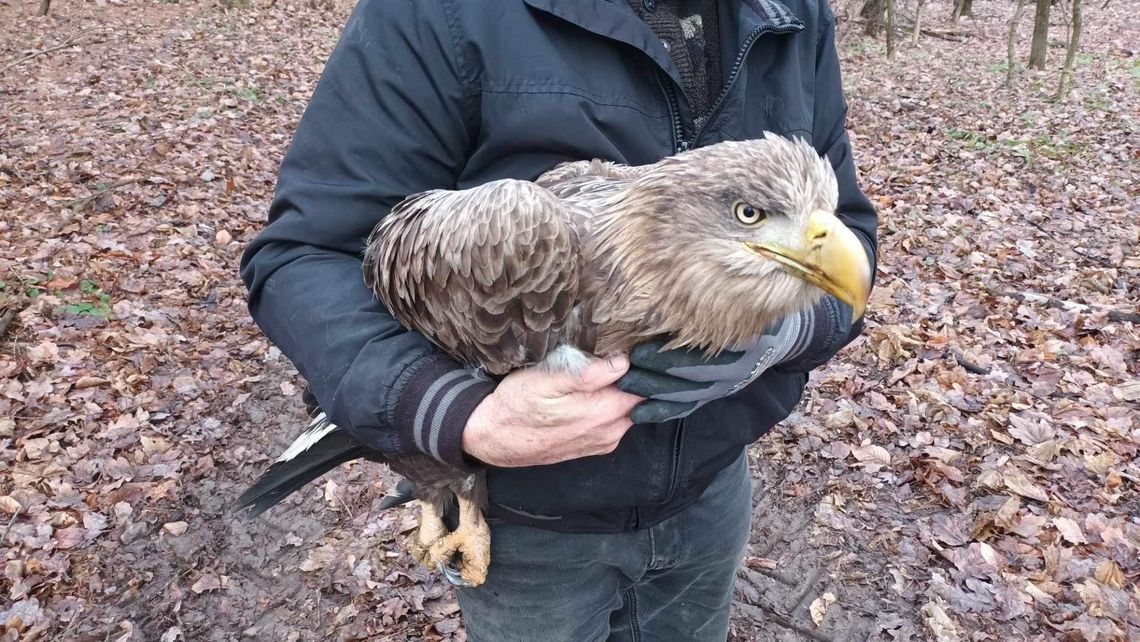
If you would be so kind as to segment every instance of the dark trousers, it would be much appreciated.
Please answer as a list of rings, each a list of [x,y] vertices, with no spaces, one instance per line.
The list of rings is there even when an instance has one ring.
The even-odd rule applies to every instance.
[[[497,522],[492,524],[492,562],[486,583],[478,588],[459,590],[459,602],[471,642],[725,642],[735,575],[747,544],[751,517],[751,493],[746,454],[721,472],[695,504],[656,526],[633,533],[605,534],[564,534]]]

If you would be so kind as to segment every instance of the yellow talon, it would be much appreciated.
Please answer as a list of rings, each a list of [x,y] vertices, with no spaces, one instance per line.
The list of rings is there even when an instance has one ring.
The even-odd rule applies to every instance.
[[[421,502],[420,525],[409,547],[413,556],[425,567],[438,569],[450,583],[463,587],[475,587],[485,582],[490,560],[490,531],[480,509],[474,502],[459,496],[458,500],[459,510],[459,524],[455,531],[449,532],[443,522],[442,517],[432,504]],[[457,553],[460,558],[458,572],[450,566]]]

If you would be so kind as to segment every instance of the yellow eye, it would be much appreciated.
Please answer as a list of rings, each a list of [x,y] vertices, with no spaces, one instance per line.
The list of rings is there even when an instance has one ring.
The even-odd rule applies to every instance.
[[[741,201],[737,201],[733,207],[734,213],[738,221],[742,224],[748,226],[754,226],[764,221],[767,217],[767,213],[763,210]]]

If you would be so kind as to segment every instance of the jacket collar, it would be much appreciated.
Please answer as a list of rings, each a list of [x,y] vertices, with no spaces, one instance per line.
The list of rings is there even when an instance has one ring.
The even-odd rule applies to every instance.
[[[680,77],[667,52],[652,31],[633,11],[626,0],[567,1],[563,0],[523,0],[531,7],[560,18],[592,33],[633,46],[648,55],[680,85]],[[758,29],[783,32],[798,31],[804,28],[803,22],[784,4],[778,0],[741,0],[726,3],[730,5],[738,5],[736,25],[737,29],[736,45],[741,46],[746,38]]]
[[[627,44],[640,50],[648,55],[663,69],[667,71],[679,82],[679,77],[669,56],[650,28],[636,15],[625,0],[568,1],[564,0],[523,0],[526,4],[540,11],[553,15],[594,34]]]
[[[798,31],[803,29],[804,23],[784,4],[778,0],[745,0],[741,1],[740,23],[742,36],[758,28],[776,31]]]

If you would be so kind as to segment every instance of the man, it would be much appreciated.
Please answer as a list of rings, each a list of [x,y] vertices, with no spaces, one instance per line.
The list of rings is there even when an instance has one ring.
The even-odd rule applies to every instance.
[[[499,178],[532,179],[563,161],[600,158],[638,166],[696,146],[775,133],[806,138],[831,160],[840,182],[839,215],[861,237],[874,264],[876,214],[859,189],[848,143],[832,13],[822,0],[619,1],[615,0],[363,0],[348,23],[283,162],[269,225],[243,256],[242,275],[250,290],[250,311],[267,335],[298,366],[325,412],[369,446],[388,452],[422,451],[458,468],[488,467],[493,559],[486,585],[458,592],[470,638],[476,641],[725,640],[735,571],[747,542],[751,502],[745,448],[787,415],[799,400],[810,369],[822,363],[858,334],[849,308],[830,297],[803,315],[787,319],[753,344],[705,364],[698,355],[649,346],[590,365],[579,377],[518,371],[495,384],[474,379],[419,335],[401,328],[364,287],[360,255],[372,227],[405,195],[433,188],[466,188]]]

